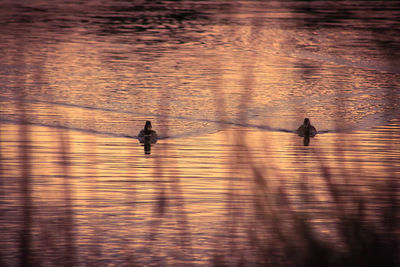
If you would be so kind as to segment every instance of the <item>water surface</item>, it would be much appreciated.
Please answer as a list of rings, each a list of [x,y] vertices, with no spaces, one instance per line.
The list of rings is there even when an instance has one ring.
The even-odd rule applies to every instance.
[[[37,1],[25,2],[3,1],[0,7],[0,123],[1,263],[11,266],[21,262],[53,266],[62,261],[69,265],[118,265],[126,263],[163,266],[228,264],[261,265],[309,265],[314,262],[324,265],[396,265],[398,183],[399,171],[399,89],[400,3],[396,1],[74,1]],[[160,138],[147,155],[136,137],[147,119],[151,121]],[[293,132],[307,116],[320,133],[307,145]]]

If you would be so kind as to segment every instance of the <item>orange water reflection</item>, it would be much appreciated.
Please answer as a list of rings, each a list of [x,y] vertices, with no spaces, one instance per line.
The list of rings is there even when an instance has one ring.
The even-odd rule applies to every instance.
[[[358,132],[351,134],[323,134],[311,139],[312,146],[304,147],[300,138],[293,134],[261,131],[243,128],[234,128],[198,137],[164,140],[153,146],[151,155],[146,155],[137,140],[91,135],[73,131],[64,132],[62,136],[69,135],[68,165],[63,165],[61,161],[59,131],[37,126],[29,126],[30,144],[32,200],[32,223],[33,247],[49,249],[62,239],[65,232],[57,233],[56,228],[65,224],[61,210],[65,209],[66,167],[69,175],[72,213],[74,217],[73,228],[79,262],[115,258],[116,263],[132,258],[143,264],[169,262],[182,263],[204,263],[236,250],[251,263],[258,247],[246,246],[254,235],[266,241],[270,238],[282,242],[288,237],[301,238],[292,229],[296,214],[302,214],[312,228],[317,238],[340,250],[346,250],[346,240],[342,240],[340,229],[335,221],[340,220],[343,212],[349,216],[357,211],[358,198],[363,200],[364,222],[375,226],[378,232],[385,224],[379,212],[390,204],[390,199],[378,200],[381,194],[391,193],[388,186],[399,174],[399,121],[395,120],[391,124],[366,132]],[[14,134],[19,126],[2,123],[1,137],[3,176],[3,208],[15,207],[3,214],[3,220],[12,229],[18,229],[18,220],[9,218],[19,210],[18,181],[14,178],[20,176],[20,163],[18,159],[18,140]],[[16,240],[6,236],[5,242],[12,248],[17,245]],[[254,227],[263,221],[268,229]],[[283,232],[278,236],[270,235],[276,230]],[[230,261],[234,262],[241,259],[232,256]],[[275,220],[279,220],[282,224],[277,226]]]
[[[199,1],[115,1],[66,3],[56,0],[48,3],[7,1],[0,8],[0,49],[3,53],[0,64],[0,179],[0,265],[22,265],[29,262],[33,265],[89,265],[126,264],[171,266],[195,264],[212,265],[283,265],[362,266],[367,264],[394,265],[397,261],[397,217],[399,164],[398,71],[398,11],[395,1],[362,6],[356,1],[337,2],[299,1],[280,2],[254,1],[228,3],[224,1],[203,2]],[[161,137],[148,156],[135,138],[144,120],[151,120]],[[321,132],[308,145],[292,132],[307,115]]]

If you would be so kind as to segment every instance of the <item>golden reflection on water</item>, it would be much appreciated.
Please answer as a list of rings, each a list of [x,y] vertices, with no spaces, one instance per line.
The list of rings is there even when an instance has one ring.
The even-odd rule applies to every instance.
[[[137,43],[116,42],[117,35],[103,35],[99,38],[89,38],[82,33],[83,29],[77,26],[62,34],[62,38],[56,43],[44,43],[44,50],[37,50],[36,46],[25,46],[25,64],[31,68],[24,73],[25,83],[31,87],[27,92],[27,99],[49,101],[49,97],[59,103],[76,105],[69,122],[62,121],[61,124],[74,124],[81,119],[79,107],[101,108],[95,117],[103,121],[99,124],[107,130],[116,129],[119,134],[129,134],[132,117],[149,116],[156,120],[168,113],[173,116],[186,118],[188,125],[180,125],[184,132],[196,132],[208,128],[209,132],[216,129],[205,120],[218,121],[220,117],[215,110],[215,93],[224,97],[225,122],[234,122],[241,114],[243,97],[249,97],[248,122],[257,125],[288,129],[294,128],[297,121],[312,115],[324,130],[333,130],[339,118],[347,128],[368,128],[387,108],[385,88],[393,84],[398,84],[397,74],[382,72],[351,62],[341,57],[346,49],[330,54],[329,48],[337,46],[337,38],[322,37],[341,35],[348,32],[341,28],[320,29],[316,32],[287,28],[272,20],[265,26],[262,17],[252,16],[239,27],[235,24],[214,24],[201,36],[204,40],[171,48],[167,45],[173,41],[168,37],[149,51],[143,51],[137,48]],[[231,20],[243,20],[241,12],[251,12],[245,7],[237,7],[236,11],[231,14]],[[249,92],[243,91],[245,75],[251,69]],[[278,16],[291,17],[290,12],[280,4]],[[363,50],[353,49],[355,61],[363,59]],[[46,111],[34,118],[48,123]],[[309,46],[320,49],[319,53],[309,52]],[[13,49],[19,50],[18,43],[12,45]],[[180,120],[172,122],[172,126],[179,125]],[[107,112],[103,109],[113,109],[114,113]],[[189,120],[200,120],[203,124],[194,122]],[[14,80],[18,80],[21,76],[17,74]],[[26,41],[22,35],[20,42]],[[307,42],[317,42],[313,46]],[[173,132],[178,127],[171,127]],[[43,85],[37,88],[36,83]],[[393,99],[399,99],[394,94]]]
[[[6,3],[1,9],[0,49],[4,55],[0,63],[1,103],[0,134],[0,234],[0,264],[65,265],[89,265],[126,264],[171,266],[192,264],[215,265],[281,265],[364,266],[398,262],[397,217],[399,164],[398,75],[396,27],[398,23],[396,4],[376,2],[381,9],[378,13],[374,4],[364,7],[353,1],[319,3],[312,1],[273,2],[253,1],[229,3],[214,1],[215,9],[200,1],[145,1],[139,5],[134,1],[108,1],[101,4],[50,2],[39,8],[33,3]],[[150,119],[161,137],[148,154],[135,137],[145,121]],[[292,132],[307,115],[321,132],[304,147],[304,141]]]
[[[34,246],[39,248],[63,238],[53,227],[64,225],[63,216],[59,211],[65,209],[66,184],[69,180],[74,234],[79,261],[85,262],[96,259],[95,253],[101,253],[97,260],[115,258],[116,262],[122,262],[132,256],[142,265],[160,261],[205,263],[214,260],[215,256],[240,249],[243,257],[252,257],[255,248],[247,246],[249,230],[260,239],[267,238],[269,230],[253,227],[264,221],[273,229],[277,227],[283,236],[269,237],[283,242],[289,236],[299,238],[293,231],[294,214],[303,214],[314,230],[316,236],[340,250],[347,249],[335,222],[342,218],[334,210],[341,206],[348,215],[357,211],[357,199],[363,199],[366,223],[381,227],[380,210],[391,203],[384,200],[377,201],[380,194],[386,194],[387,184],[399,175],[399,120],[394,120],[391,124],[368,131],[345,134],[321,134],[311,139],[311,147],[303,146],[302,139],[291,133],[268,132],[246,128],[229,128],[219,132],[196,137],[161,140],[152,147],[151,155],[146,155],[138,140],[127,138],[116,138],[28,125],[30,140],[30,164],[32,199],[32,223]],[[14,179],[21,176],[21,162],[17,160],[19,151],[18,125],[2,124],[1,140],[2,156],[4,201],[19,211],[18,182]],[[67,166],[62,161],[60,137],[68,137]],[[5,241],[12,248],[18,244],[14,239],[6,236]],[[17,219],[9,220],[10,229],[18,229]],[[8,211],[2,215],[6,221],[14,212]],[[278,225],[263,215],[277,219],[283,224]],[[48,243],[35,237],[49,237]],[[157,259],[150,257],[146,254],[157,255]],[[230,261],[240,260],[233,256]]]

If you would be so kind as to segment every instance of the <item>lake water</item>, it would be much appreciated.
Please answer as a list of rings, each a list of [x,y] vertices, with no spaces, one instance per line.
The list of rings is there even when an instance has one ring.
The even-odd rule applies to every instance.
[[[118,266],[123,265],[152,266],[311,266],[395,266],[399,264],[399,243],[400,107],[400,1],[72,1],[58,1],[2,1],[0,5],[0,230],[0,265],[65,266]],[[150,120],[160,138],[149,151],[136,139],[146,120]],[[307,116],[319,133],[307,143],[294,133]]]

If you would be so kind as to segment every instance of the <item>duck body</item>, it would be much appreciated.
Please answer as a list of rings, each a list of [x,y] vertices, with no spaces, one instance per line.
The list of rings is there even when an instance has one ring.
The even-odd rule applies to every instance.
[[[316,128],[312,125],[311,124],[309,119],[307,118],[305,118],[304,121],[303,125],[302,125],[298,128],[296,132],[299,136],[304,137],[314,137],[317,133],[317,132]]]
[[[140,131],[138,135],[138,139],[140,143],[145,143],[154,144],[157,142],[158,138],[156,131],[152,130],[152,126],[150,121],[146,121],[146,123],[143,130]]]

